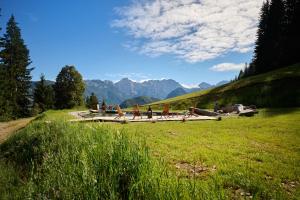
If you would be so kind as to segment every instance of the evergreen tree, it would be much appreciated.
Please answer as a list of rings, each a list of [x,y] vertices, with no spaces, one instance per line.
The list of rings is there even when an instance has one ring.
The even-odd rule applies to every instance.
[[[300,62],[300,58],[299,54],[300,50],[300,0],[286,0],[286,12],[285,17],[284,36],[285,36],[283,40],[283,53],[282,64],[286,66],[291,64],[298,63]]]
[[[285,7],[283,0],[272,0],[270,4],[268,23],[267,27],[268,27],[267,35],[268,39],[267,59],[267,64],[265,67],[265,72],[268,71],[276,69],[280,67],[282,67],[281,59],[283,55],[283,48],[282,44],[283,40],[283,29],[284,25]]]
[[[244,75],[243,69],[242,71],[241,69],[238,76],[238,80],[242,79]]]
[[[89,99],[89,108],[96,110],[97,109],[97,105],[99,104],[97,96],[96,97],[94,93],[92,93]]]
[[[268,37],[267,39],[268,29],[269,9],[269,1],[265,1],[267,2],[264,2],[262,7],[261,10],[257,33],[257,39],[255,44],[254,55],[252,62],[253,63],[249,65],[255,73],[261,73],[265,70],[264,68],[268,63],[267,62],[266,56],[268,49],[267,43]],[[245,75],[249,77],[249,75],[245,70]]]
[[[285,5],[283,0],[271,0],[270,4],[267,0],[263,5],[261,11],[260,19],[258,27],[257,35],[257,39],[255,45],[254,56],[249,68],[247,71],[246,76],[263,73],[282,67],[284,64],[282,60],[285,54],[284,49],[284,38],[285,33],[284,29],[285,21]]]
[[[88,96],[86,96],[85,100],[85,104],[87,108],[90,108],[90,97]]]
[[[36,85],[34,92],[34,103],[40,108],[42,112],[49,109],[53,108],[54,102],[54,92],[52,86],[46,84],[45,76],[42,74],[40,78],[40,80]]]
[[[85,89],[85,85],[82,78],[81,74],[76,70],[74,66],[65,66],[58,75],[56,79],[56,82],[54,86],[55,96],[55,106],[60,109],[69,108],[73,108],[71,107],[82,105],[83,101],[83,94]]]
[[[244,74],[244,77],[251,76],[256,74],[256,68],[255,67],[251,62],[248,67],[247,65],[247,75]]]
[[[2,121],[5,117],[6,119],[5,115],[7,114],[5,107],[6,109],[7,107],[5,104],[6,102],[4,94],[5,90],[5,86],[4,88],[5,82],[4,83],[5,77],[5,75],[4,66],[1,60],[0,65],[0,121]],[[0,35],[0,48],[2,51],[3,47],[3,39]],[[2,29],[0,26],[0,31],[2,31]],[[0,16],[1,18],[1,14],[0,12]],[[1,8],[0,11],[1,13]]]
[[[29,56],[29,51],[23,41],[20,30],[13,16],[12,15],[7,24],[6,31],[1,41],[1,50],[0,54],[1,60],[1,65],[2,77],[4,74],[3,85],[4,88],[1,95],[6,101],[5,106],[7,107],[5,112],[7,113],[11,112],[12,117],[22,117],[30,115],[30,96],[29,91],[31,84],[31,78],[30,74],[33,69],[28,67],[31,62]]]

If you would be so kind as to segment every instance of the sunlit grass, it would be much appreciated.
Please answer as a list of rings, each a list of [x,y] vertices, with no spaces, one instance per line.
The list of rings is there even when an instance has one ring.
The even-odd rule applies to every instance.
[[[52,199],[71,199],[75,198],[84,199],[177,199],[182,198],[187,199],[204,197],[211,199],[218,197],[225,198],[222,188],[216,186],[217,183],[194,183],[188,180],[178,180],[176,176],[172,176],[163,163],[150,157],[148,148],[143,140],[132,139],[130,135],[123,132],[113,130],[109,127],[62,122],[56,121],[51,123],[42,120],[33,123],[16,135],[0,146],[1,157],[0,168],[3,169],[0,174],[1,192],[1,197],[6,198]]]
[[[179,122],[157,123],[131,123],[124,125],[113,125],[116,127],[127,130],[140,136],[146,138],[153,157],[162,158],[167,162],[170,169],[176,173],[186,174],[186,172],[177,169],[175,164],[184,161],[190,163],[200,163],[206,166],[211,167],[215,165],[217,169],[216,173],[210,173],[204,176],[207,180],[216,179],[223,183],[227,189],[232,190],[239,188],[250,191],[251,194],[259,191],[266,194],[295,196],[299,195],[300,161],[299,147],[300,141],[300,110],[296,108],[288,109],[268,109],[260,110],[260,115],[250,118],[244,118],[238,117],[226,118],[221,121],[212,121],[190,122],[183,123]],[[293,187],[291,182],[298,182],[297,186]]]
[[[68,123],[68,111],[48,111],[41,117],[0,146],[0,199],[14,198],[53,199],[95,199],[99,198],[106,199],[132,198],[137,199],[229,199],[234,198],[241,199],[245,198],[264,199],[291,199],[299,197],[300,153],[299,149],[300,139],[300,108],[282,109],[260,110],[260,115],[250,118],[226,118],[221,121],[146,123],[131,123],[127,124],[105,123]]]

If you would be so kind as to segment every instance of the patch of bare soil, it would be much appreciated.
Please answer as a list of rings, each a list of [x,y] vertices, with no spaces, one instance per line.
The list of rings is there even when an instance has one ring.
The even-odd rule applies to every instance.
[[[248,190],[241,187],[237,185],[225,185],[225,189],[226,188],[230,191],[229,198],[229,199],[238,200],[243,199],[250,200],[254,198],[254,195]]]
[[[34,117],[30,118],[26,118],[12,121],[6,122],[0,122],[0,143],[4,142],[5,140],[18,130],[25,127],[28,123],[34,119]]]
[[[266,179],[264,180],[273,180],[273,176],[269,175],[270,174],[265,174],[264,178]]]
[[[241,188],[239,188],[235,190],[233,195],[232,199],[246,199],[248,200],[253,199],[253,195],[249,192],[248,192],[245,190]]]
[[[204,164],[200,164],[198,163],[192,164],[186,161],[181,161],[177,163],[176,162],[175,166],[178,170],[186,172],[188,177],[198,177],[207,173],[216,171],[216,166],[214,165],[210,167]]]
[[[295,181],[285,180],[281,182],[281,186],[286,190],[288,194],[290,194],[294,192],[295,192],[296,188],[299,186],[299,182],[297,181]]]
[[[177,133],[176,133],[172,131],[168,131],[168,134],[171,136],[177,136]]]

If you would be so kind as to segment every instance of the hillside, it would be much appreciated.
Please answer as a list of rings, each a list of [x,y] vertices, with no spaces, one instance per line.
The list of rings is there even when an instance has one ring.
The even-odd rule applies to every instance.
[[[167,95],[167,98],[171,98],[186,94],[187,93],[183,88],[179,87],[180,88],[177,88],[171,92]]]
[[[191,106],[195,106],[203,108],[212,108],[216,100],[221,105],[240,103],[247,105],[253,104],[259,107],[285,107],[300,106],[300,91],[299,87],[300,83],[300,64],[296,64],[288,67],[255,76],[236,81],[211,89],[196,92],[168,99],[150,104],[154,107],[160,107],[165,103],[169,103],[173,109],[186,109]]]
[[[138,105],[142,105],[147,104],[161,100],[156,98],[145,96],[139,96],[141,97],[137,97],[129,99],[128,99],[124,101],[120,104],[120,107],[123,108],[131,107],[138,104]]]

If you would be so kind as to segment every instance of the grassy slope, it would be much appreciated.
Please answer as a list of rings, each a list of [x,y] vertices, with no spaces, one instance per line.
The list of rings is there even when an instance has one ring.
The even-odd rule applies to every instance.
[[[222,105],[239,103],[246,104],[253,104],[262,107],[281,107],[285,106],[289,107],[294,106],[300,106],[300,91],[299,87],[300,83],[300,64],[295,65],[267,73],[247,78],[215,88],[209,90],[196,92],[172,98],[150,104],[155,108],[160,108],[162,104],[167,103],[171,104],[171,107],[176,110],[182,110],[195,105],[202,108],[212,108],[215,101]]]
[[[162,123],[133,123],[124,125],[116,124],[89,123],[85,124],[72,124],[61,122],[68,118],[65,111],[48,111],[44,117],[37,120],[0,146],[0,198],[7,198],[8,196],[37,198],[41,197],[60,198],[94,198],[100,196],[113,199],[117,198],[129,188],[135,191],[130,193],[131,197],[144,197],[160,199],[182,198],[223,199],[236,197],[243,199],[240,193],[249,192],[255,199],[293,199],[300,196],[300,154],[299,150],[300,138],[300,108],[296,109],[280,109],[262,110],[259,115],[252,118],[230,118],[219,121],[192,122],[182,123],[178,122]],[[177,163],[188,163],[188,166],[205,166],[208,170],[195,176],[189,172],[193,169],[176,168]],[[131,184],[125,184],[129,179]]]

